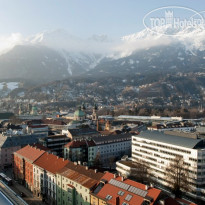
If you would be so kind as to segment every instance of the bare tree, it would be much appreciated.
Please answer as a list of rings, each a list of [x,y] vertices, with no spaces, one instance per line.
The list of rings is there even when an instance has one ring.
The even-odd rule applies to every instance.
[[[131,168],[130,178],[136,181],[144,184],[148,183],[152,183],[153,182],[150,170],[150,168],[149,164],[141,160],[137,160],[139,161],[133,163],[132,170]]]
[[[113,167],[114,164],[115,166],[116,158],[117,157],[112,156],[110,156],[108,162],[110,171]]]
[[[173,161],[169,165],[166,169],[166,179],[169,183],[168,184],[172,191],[175,195],[176,197],[180,197],[182,195],[182,191],[186,192],[189,191],[190,191],[190,184],[188,178],[189,180],[189,172],[188,167],[184,162],[183,157],[179,156],[176,156]]]
[[[100,153],[98,152],[96,155],[96,156],[93,161],[93,166],[97,168],[100,168],[102,166]]]

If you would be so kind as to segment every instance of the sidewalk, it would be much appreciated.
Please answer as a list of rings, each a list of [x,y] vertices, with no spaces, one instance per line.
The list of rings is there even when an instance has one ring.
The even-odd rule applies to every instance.
[[[32,192],[26,188],[22,185],[15,181],[12,177],[12,168],[8,168],[10,169],[7,169],[4,173],[13,180],[13,184],[10,186],[9,186],[17,195],[21,196],[21,192],[22,193],[25,195],[21,198],[25,201],[30,205],[44,205],[46,204],[42,202],[41,199],[38,198],[33,196]]]

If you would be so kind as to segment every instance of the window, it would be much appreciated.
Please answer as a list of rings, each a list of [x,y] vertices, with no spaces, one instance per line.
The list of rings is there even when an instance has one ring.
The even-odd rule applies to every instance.
[[[107,201],[108,200],[112,199],[112,196],[108,195],[106,197]]]
[[[124,192],[123,191],[120,191],[119,190],[118,195],[123,196],[124,194]]]
[[[130,201],[132,197],[132,195],[128,194],[125,199],[126,201]]]

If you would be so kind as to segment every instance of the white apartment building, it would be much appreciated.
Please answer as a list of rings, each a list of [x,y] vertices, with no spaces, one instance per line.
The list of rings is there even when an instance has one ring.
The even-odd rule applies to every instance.
[[[49,198],[53,199],[54,202],[56,200],[55,195],[56,197],[56,175],[50,172],[48,172],[42,168],[34,164],[33,168],[34,178],[34,194],[39,197],[42,197],[43,199],[43,195],[45,195]]]
[[[188,168],[189,172],[189,180],[193,191],[186,194],[193,198],[203,200],[205,201],[205,143],[204,139],[195,139],[165,134],[163,132],[153,131],[144,131],[137,135],[132,137],[132,158],[133,162],[138,160],[142,160],[150,165],[151,170],[155,178],[159,184],[167,186],[165,171],[166,168],[172,161],[176,156],[182,156],[184,161]]]

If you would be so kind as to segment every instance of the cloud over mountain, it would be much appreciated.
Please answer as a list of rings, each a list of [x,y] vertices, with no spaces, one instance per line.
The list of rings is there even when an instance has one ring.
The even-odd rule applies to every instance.
[[[3,36],[0,38],[0,70],[2,74],[1,78],[6,78],[21,77],[23,78],[35,76],[35,78],[46,78],[46,73],[52,80],[66,78],[72,75],[79,75],[86,74],[90,75],[106,73],[115,75],[120,73],[124,74],[141,72],[155,68],[163,69],[168,68],[172,69],[175,68],[184,69],[191,65],[196,68],[202,68],[204,64],[205,54],[205,28],[187,28],[184,30],[178,31],[177,35],[169,36],[161,34],[164,31],[172,33],[172,30],[168,27],[160,27],[153,31],[145,29],[140,32],[122,37],[121,39],[111,39],[105,35],[94,35],[87,39],[82,39],[78,37],[71,35],[65,30],[46,31],[29,37],[24,37],[19,33],[11,35],[7,37]],[[171,59],[166,59],[168,57]]]

